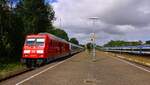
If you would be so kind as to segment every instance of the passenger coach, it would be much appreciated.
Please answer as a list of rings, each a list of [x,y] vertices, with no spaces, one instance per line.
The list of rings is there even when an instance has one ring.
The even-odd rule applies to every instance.
[[[125,53],[140,54],[145,55],[150,55],[150,45],[139,45],[137,46],[128,46],[114,47],[104,47],[103,51],[104,49],[104,51],[113,52],[119,52],[122,53],[120,52]]]

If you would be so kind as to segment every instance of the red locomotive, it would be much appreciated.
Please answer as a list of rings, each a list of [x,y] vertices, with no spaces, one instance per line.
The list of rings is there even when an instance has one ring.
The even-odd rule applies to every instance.
[[[83,47],[73,44],[70,43],[51,34],[45,33],[38,33],[40,34],[32,35],[28,35],[26,38],[25,43],[23,49],[23,55],[21,60],[23,60],[21,61],[27,65],[27,67],[31,67],[43,64],[58,58],[66,56],[70,54],[76,53],[82,51],[83,49]]]

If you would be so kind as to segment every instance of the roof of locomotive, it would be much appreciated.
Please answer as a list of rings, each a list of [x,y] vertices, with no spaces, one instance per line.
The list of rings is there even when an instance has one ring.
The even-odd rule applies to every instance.
[[[46,37],[46,35],[42,35],[34,34],[30,34],[32,35],[27,35],[27,38],[38,37]]]
[[[65,40],[55,36],[56,35],[54,35],[47,33],[38,33],[40,34],[35,34],[27,35],[27,38],[38,37],[46,37],[47,36],[53,39],[58,40],[62,42],[70,43]]]
[[[46,35],[55,40],[57,40],[61,42],[65,42],[65,43],[69,44],[69,42],[65,40],[55,36],[56,35],[53,35],[49,33],[40,33],[37,35]]]
[[[39,33],[37,34],[27,35],[28,39],[30,37],[46,37],[47,36],[55,40],[57,40],[61,42],[66,42],[64,43],[71,44],[73,46],[80,47],[78,48],[83,48],[83,47],[69,42],[54,35],[49,33]]]

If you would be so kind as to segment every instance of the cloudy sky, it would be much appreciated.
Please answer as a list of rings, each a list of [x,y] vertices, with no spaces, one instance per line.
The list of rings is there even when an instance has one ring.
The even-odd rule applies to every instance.
[[[95,32],[96,34],[97,44],[101,45],[111,40],[129,40],[127,41],[136,40],[141,40],[143,41],[150,40],[150,0],[56,0],[52,0],[52,4],[54,8],[56,15],[57,20],[54,23],[55,26],[60,27],[66,31],[69,35],[69,37],[75,37],[81,42],[79,43],[84,43],[89,42],[89,39],[90,33]],[[93,21],[88,18],[95,17],[99,19],[94,21],[94,25],[93,26]]]

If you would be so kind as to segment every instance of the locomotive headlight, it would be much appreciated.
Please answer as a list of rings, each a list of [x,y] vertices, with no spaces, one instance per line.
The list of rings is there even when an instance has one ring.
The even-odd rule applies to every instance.
[[[37,50],[37,53],[41,54],[45,52],[42,50]]]
[[[24,53],[30,53],[30,50],[24,50]]]

